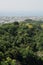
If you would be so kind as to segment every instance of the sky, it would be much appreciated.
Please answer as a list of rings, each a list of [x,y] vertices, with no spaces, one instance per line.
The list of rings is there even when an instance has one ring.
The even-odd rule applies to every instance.
[[[43,0],[0,0],[0,16],[43,16]]]

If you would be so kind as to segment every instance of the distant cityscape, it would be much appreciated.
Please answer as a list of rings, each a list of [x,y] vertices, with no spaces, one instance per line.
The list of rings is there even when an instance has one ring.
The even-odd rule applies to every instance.
[[[1,17],[0,18],[0,23],[9,23],[17,21],[21,22],[19,21],[23,21],[27,19],[38,20],[36,21],[40,20],[43,21],[43,17],[31,16],[28,17],[28,16],[23,17],[25,16],[18,17],[20,16],[15,17],[17,16],[12,17],[5,16]]]

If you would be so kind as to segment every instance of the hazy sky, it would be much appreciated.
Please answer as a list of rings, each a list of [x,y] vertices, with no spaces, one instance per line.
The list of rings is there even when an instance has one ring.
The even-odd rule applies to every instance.
[[[9,12],[9,15],[37,15],[35,16],[39,15],[43,15],[43,0],[0,0],[0,15],[8,15]]]

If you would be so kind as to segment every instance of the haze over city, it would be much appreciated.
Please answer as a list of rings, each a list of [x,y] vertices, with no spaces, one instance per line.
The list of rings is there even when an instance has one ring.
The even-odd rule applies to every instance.
[[[0,0],[0,16],[43,16],[43,0]]]

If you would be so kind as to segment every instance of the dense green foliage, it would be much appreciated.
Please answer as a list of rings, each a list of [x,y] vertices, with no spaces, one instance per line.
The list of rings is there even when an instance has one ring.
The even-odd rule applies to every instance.
[[[43,65],[43,22],[41,21],[35,21],[29,20],[25,20],[25,22],[17,22],[5,24],[0,25],[0,65],[41,65],[39,64]]]

